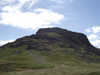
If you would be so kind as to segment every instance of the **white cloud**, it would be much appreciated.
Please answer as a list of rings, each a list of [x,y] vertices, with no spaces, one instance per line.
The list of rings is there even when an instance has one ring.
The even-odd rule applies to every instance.
[[[100,48],[100,40],[98,39],[100,39],[98,35],[99,34],[90,33],[88,36],[88,38],[91,44],[94,46],[98,48]]]
[[[14,42],[14,40],[0,40],[0,46],[1,46],[10,42]]]
[[[88,36],[89,40],[92,40],[97,38],[97,35],[95,34],[91,34],[89,35]]]
[[[92,29],[94,33],[96,33],[100,32],[100,26],[93,26]]]
[[[100,48],[100,39],[99,41],[100,37],[98,36],[100,31],[100,26],[94,26],[92,27],[87,29],[84,31],[88,33],[88,39],[90,40],[91,44],[99,48]]]
[[[30,3],[28,4],[28,8],[29,8],[33,5],[39,1],[37,0],[17,0],[19,1],[19,5],[16,7],[20,6],[18,7],[22,7],[25,3]]]
[[[0,5],[2,5],[11,4],[15,2],[17,0],[0,0]]]
[[[100,26],[94,26],[90,28],[87,28],[85,31],[85,32],[90,33],[91,32],[92,33],[96,33],[100,32]]]
[[[19,2],[19,5],[22,5],[27,2],[35,3],[39,0],[0,0],[0,4],[10,4],[8,5],[15,3],[15,2]]]
[[[2,12],[0,15],[1,15],[1,19],[0,24],[9,25],[14,27],[25,28],[25,29],[29,28],[34,29],[44,27],[52,27],[53,25],[51,24],[58,24],[64,17],[65,16],[56,12],[54,12],[48,9],[38,8],[39,9],[34,9],[34,12],[27,12],[29,11],[25,12],[20,11],[20,9],[25,2],[30,1],[37,1],[35,0],[18,0],[20,1],[19,5],[11,6],[5,6],[2,10],[7,12]]]
[[[100,40],[95,40],[91,41],[92,44],[96,47],[100,48]]]
[[[5,12],[1,13],[2,21],[1,19],[0,24],[3,24],[12,26],[22,28],[30,28],[34,29],[38,27],[42,27],[46,25],[47,26],[51,26],[51,24],[56,23],[60,23],[58,22],[64,18],[64,16],[63,15],[56,13],[47,9],[37,9],[36,8],[35,13],[29,12],[24,12],[26,13],[17,10],[13,11],[11,11],[13,10],[9,8],[10,11],[9,12]]]

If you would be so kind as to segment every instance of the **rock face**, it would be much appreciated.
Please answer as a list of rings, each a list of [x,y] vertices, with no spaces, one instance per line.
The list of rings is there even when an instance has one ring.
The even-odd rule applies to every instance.
[[[47,29],[41,29],[37,32],[36,36],[37,36],[43,39],[44,38],[45,39],[53,37],[54,39],[57,39],[58,38],[58,40],[61,40],[67,43],[72,43],[75,44],[79,46],[81,45],[81,46],[85,44],[86,45],[89,46],[90,44],[86,36],[83,34],[82,33],[75,33],[75,32],[67,31],[68,30],[60,29],[60,28],[47,28]],[[51,34],[54,34],[54,35],[48,36],[48,34],[52,33]],[[58,36],[56,36],[57,34]],[[61,37],[58,37],[61,36]],[[56,37],[55,36],[56,36]]]
[[[63,50],[67,52],[68,50],[69,49],[73,49],[73,51],[79,54],[84,56],[85,54],[89,54],[89,55],[93,54],[96,55],[100,55],[100,50],[92,46],[85,35],[81,33],[78,33],[74,32],[59,28],[42,28],[44,29],[39,29],[36,34],[37,35],[26,36],[22,38],[17,39],[15,42],[6,44],[7,45],[2,46],[2,48],[5,48],[7,46],[9,48],[17,48],[22,46],[26,46],[26,50],[32,50],[47,51],[51,51],[57,48],[61,50]],[[69,50],[70,51],[72,50]]]

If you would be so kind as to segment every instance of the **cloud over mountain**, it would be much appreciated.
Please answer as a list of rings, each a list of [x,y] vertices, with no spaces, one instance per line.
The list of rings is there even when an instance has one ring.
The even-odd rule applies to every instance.
[[[99,35],[100,30],[100,26],[94,26],[90,28],[88,28],[85,30],[88,34],[88,38],[93,45],[99,48],[100,48],[100,39],[98,35]]]
[[[1,46],[9,42],[13,42],[15,40],[0,40],[0,46]]]

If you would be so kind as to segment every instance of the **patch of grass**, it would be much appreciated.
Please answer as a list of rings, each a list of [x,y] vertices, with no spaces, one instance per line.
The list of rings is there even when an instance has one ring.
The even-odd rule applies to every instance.
[[[100,72],[91,72],[86,75],[100,75]]]
[[[59,43],[51,45],[48,46],[50,50],[51,51],[42,50],[44,51],[34,50],[35,49],[30,50],[26,50],[26,46],[24,46],[17,48],[11,48],[5,51],[2,50],[0,54],[0,71],[1,71],[0,75],[96,75],[94,74],[98,75],[100,70],[99,71],[100,67],[100,64],[98,63],[92,63],[86,62],[81,58],[77,56],[77,53],[76,55],[73,48],[58,47],[63,43]],[[84,53],[84,51],[81,52]],[[17,52],[19,53],[16,53]]]
[[[45,34],[49,37],[53,37],[57,38],[58,37],[63,37],[57,33],[51,32]]]
[[[0,71],[3,72],[14,71],[22,69],[41,69],[50,68],[54,68],[55,66],[55,64],[50,63],[52,64],[48,63],[42,63],[39,61],[38,60],[40,59],[36,58],[35,59],[35,55],[29,54],[26,53],[28,52],[22,54],[16,55],[12,55],[5,58],[2,58],[4,59],[0,61],[1,65],[0,63]],[[37,57],[37,56],[36,55],[36,57]]]

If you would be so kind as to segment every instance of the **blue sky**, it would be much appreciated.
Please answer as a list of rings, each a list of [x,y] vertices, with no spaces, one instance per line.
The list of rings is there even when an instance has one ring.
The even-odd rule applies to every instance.
[[[80,32],[85,34],[89,37],[88,38],[93,45],[100,48],[100,20],[100,0],[0,0],[0,36],[0,45],[4,44],[8,42],[11,42],[16,39],[26,35],[30,35],[36,32],[39,28],[54,27],[59,27],[70,30],[77,32]]]

